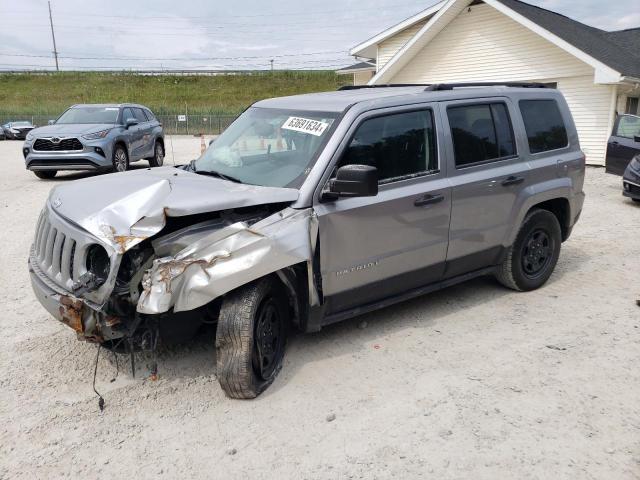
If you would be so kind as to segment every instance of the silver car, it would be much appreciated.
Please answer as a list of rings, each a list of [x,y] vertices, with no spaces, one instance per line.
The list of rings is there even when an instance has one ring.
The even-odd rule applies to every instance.
[[[120,172],[128,170],[131,163],[145,158],[153,168],[163,165],[165,151],[163,127],[149,108],[135,104],[85,104],[72,106],[49,125],[31,130],[26,136],[23,148],[26,168],[42,179],[49,179],[54,177],[58,171],[64,170],[115,171]]]
[[[567,240],[583,209],[585,162],[571,114],[561,92],[536,85],[473,86],[457,85],[363,88],[259,101],[242,114],[198,159],[178,168],[167,167],[81,180],[54,187],[41,214],[29,260],[33,288],[39,301],[55,318],[73,328],[80,337],[117,351],[136,349],[154,350],[160,342],[184,341],[203,324],[217,323],[217,377],[226,394],[234,398],[254,398],[272,383],[281,369],[289,325],[311,333],[327,325],[479,276],[492,275],[509,288],[523,292],[541,287],[552,276],[563,242]]]

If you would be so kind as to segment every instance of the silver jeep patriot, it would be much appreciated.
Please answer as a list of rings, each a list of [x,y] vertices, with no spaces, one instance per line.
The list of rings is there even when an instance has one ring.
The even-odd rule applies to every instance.
[[[200,157],[187,165],[118,173],[75,181],[53,189],[38,221],[28,266],[36,296],[49,313],[75,330],[81,338],[119,352],[156,349],[159,344],[187,340],[204,324],[216,323],[217,377],[228,397],[253,399],[268,387],[281,369],[289,326],[311,333],[323,326],[482,275],[493,275],[506,287],[523,292],[541,287],[549,278],[582,208],[585,161],[569,109],[560,92],[535,84],[441,84],[437,85],[368,87],[264,100],[247,109]]]

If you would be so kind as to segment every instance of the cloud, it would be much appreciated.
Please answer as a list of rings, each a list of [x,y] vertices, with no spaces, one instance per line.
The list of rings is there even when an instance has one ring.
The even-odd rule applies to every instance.
[[[275,68],[335,68],[349,64],[352,60],[347,53],[349,48],[433,4],[437,0],[425,0],[417,3],[406,0],[368,0],[365,4],[351,0],[325,0],[321,3],[304,4],[291,0],[268,2],[261,0],[235,0],[231,2],[156,0],[84,0],[52,0],[53,14],[59,51],[63,57],[101,57],[87,60],[61,58],[61,66],[69,68],[91,67],[114,68],[269,68],[269,59],[275,58]],[[48,58],[0,56],[0,70],[5,64],[32,65],[54,65],[50,53],[52,48],[46,3],[41,0],[21,0],[11,3],[4,1],[0,15],[0,54],[44,55]],[[630,28],[640,25],[639,0],[615,0],[604,8],[600,0],[527,0],[533,4],[553,10],[599,28],[614,29]]]

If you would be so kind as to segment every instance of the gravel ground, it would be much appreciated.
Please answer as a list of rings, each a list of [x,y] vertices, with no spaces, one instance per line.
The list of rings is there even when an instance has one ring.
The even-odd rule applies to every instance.
[[[107,401],[101,414],[91,383],[97,347],[77,341],[74,332],[48,317],[31,293],[26,262],[35,222],[51,186],[83,175],[66,175],[53,181],[41,181],[24,169],[19,142],[0,142],[0,241],[2,245],[0,343],[0,478],[142,478],[163,476],[167,478],[487,478],[623,479],[640,478],[640,308],[635,304],[640,288],[640,207],[620,196],[620,179],[595,168],[587,170],[587,198],[582,218],[563,250],[555,273],[545,288],[525,294],[504,290],[491,279],[480,279],[330,327],[317,334],[297,335],[290,342],[283,371],[269,391],[254,401],[227,400],[216,382],[213,337],[205,333],[186,345],[161,352],[158,381],[149,380],[144,358],[138,358],[139,374],[133,379],[122,356],[120,373],[114,383],[115,363],[111,355],[99,358],[97,387]],[[185,137],[173,141],[177,162],[195,157],[199,150],[199,140]]]

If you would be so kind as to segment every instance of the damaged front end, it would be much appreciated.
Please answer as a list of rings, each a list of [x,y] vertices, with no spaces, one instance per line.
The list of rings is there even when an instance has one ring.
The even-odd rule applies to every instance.
[[[29,261],[33,287],[38,299],[53,316],[76,331],[80,338],[115,348],[126,338],[126,347],[144,348],[157,342],[157,332],[167,341],[183,341],[203,322],[216,320],[216,301],[229,291],[269,274],[277,273],[293,297],[302,280],[304,288],[301,297],[306,305],[319,303],[319,294],[313,283],[312,264],[317,236],[317,220],[312,209],[291,209],[285,202],[242,206],[211,213],[202,211],[186,216],[168,206],[130,213],[121,202],[109,206],[108,215],[94,215],[77,224],[58,214],[54,199],[48,203],[40,217]],[[153,203],[162,201],[170,189],[157,186],[146,191]],[[126,228],[122,222],[123,210],[131,224]],[[286,269],[300,274],[298,279],[282,272]],[[116,217],[119,223],[106,223]]]

